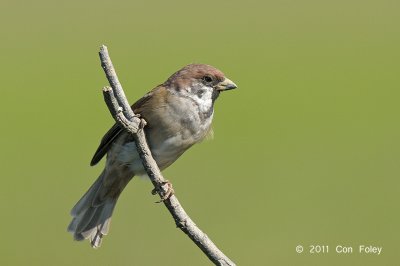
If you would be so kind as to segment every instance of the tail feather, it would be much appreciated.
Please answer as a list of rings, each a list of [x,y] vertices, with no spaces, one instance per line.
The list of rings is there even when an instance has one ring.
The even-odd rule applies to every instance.
[[[100,231],[103,235],[107,235],[109,231],[111,219],[111,216],[108,216],[109,213],[112,213],[115,206],[115,204],[107,204],[104,208],[104,209],[100,218],[100,220],[104,221],[104,223],[102,223],[102,225],[100,229]]]
[[[103,185],[104,172],[95,182],[76,204],[71,211],[73,218],[68,227],[68,231],[72,233],[75,240],[81,241],[85,239],[89,239],[93,248],[98,248],[101,244],[102,237],[108,233],[112,214],[114,209],[119,195],[115,197],[106,197],[102,202],[98,202],[98,197],[99,191],[102,195],[105,192],[101,190],[108,190]]]
[[[105,204],[103,209],[100,213],[98,220],[102,222],[96,227],[96,231],[94,231],[90,234],[90,238],[91,244],[93,248],[98,248],[101,244],[102,239],[104,235],[107,235],[109,230],[111,219],[111,215],[115,206],[115,202],[114,204],[110,203],[106,203],[108,204]]]
[[[102,181],[104,177],[104,171],[100,176],[92,185],[88,190],[75,205],[70,212],[73,217],[77,217],[83,211],[84,211],[91,206],[95,198],[97,193],[101,186]],[[90,205],[87,204],[90,203]]]
[[[80,221],[79,222],[76,227],[75,232],[83,232],[89,228],[90,228],[90,224],[95,222],[93,218],[95,218],[94,217],[98,211],[98,208],[89,207],[86,211],[81,213],[82,214],[75,218]]]

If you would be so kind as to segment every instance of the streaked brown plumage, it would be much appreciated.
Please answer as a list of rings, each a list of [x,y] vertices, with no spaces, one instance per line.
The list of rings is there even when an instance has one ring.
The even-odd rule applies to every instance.
[[[210,131],[213,114],[214,102],[222,91],[236,88],[235,84],[224,76],[222,72],[211,66],[200,64],[192,64],[186,66],[174,74],[165,82],[155,88],[131,106],[134,112],[141,115],[148,123],[145,129],[146,137],[154,158],[161,170],[167,168],[189,148],[193,145],[203,140]],[[111,216],[119,195],[134,175],[144,175],[145,173],[134,143],[132,137],[116,124],[105,134],[90,164],[95,165],[107,154],[106,166],[100,176],[73,208],[70,214],[74,217],[68,228],[76,240],[90,239],[92,246],[96,248],[100,246],[102,237],[108,233]]]

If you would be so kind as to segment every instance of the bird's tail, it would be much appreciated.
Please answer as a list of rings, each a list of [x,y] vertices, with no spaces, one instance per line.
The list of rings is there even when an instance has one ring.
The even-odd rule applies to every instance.
[[[118,192],[114,191],[115,192],[110,191],[110,186],[106,185],[104,181],[105,177],[104,171],[88,190],[76,204],[71,211],[73,218],[68,227],[68,231],[72,233],[75,240],[81,241],[85,239],[89,239],[93,248],[97,248],[101,245],[102,237],[108,233],[112,214],[118,199],[119,195],[128,182],[125,183]]]

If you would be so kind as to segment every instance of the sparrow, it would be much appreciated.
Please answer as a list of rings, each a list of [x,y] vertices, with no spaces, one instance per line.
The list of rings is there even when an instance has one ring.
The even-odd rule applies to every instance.
[[[145,95],[131,106],[134,113],[145,119],[147,125],[144,129],[147,141],[152,154],[160,170],[164,170],[174,162],[188,149],[195,144],[200,142],[212,131],[211,125],[214,113],[214,104],[221,92],[237,88],[236,84],[230,80],[219,70],[209,65],[201,64],[189,64],[170,76],[163,84],[159,85]],[[97,248],[101,245],[102,237],[108,233],[112,214],[120,194],[134,176],[141,176],[146,174],[139,156],[132,136],[115,123],[104,136],[90,163],[91,167],[96,165],[107,153],[105,167],[98,178],[71,210],[72,220],[68,227],[68,231],[72,233],[75,240],[81,241],[89,238],[92,247]]]

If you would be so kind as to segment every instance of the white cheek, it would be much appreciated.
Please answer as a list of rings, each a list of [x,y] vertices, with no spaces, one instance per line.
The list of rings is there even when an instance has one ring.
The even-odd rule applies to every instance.
[[[194,100],[199,104],[200,111],[202,112],[206,112],[212,107],[213,101],[212,103],[212,98],[213,88],[209,87],[206,87],[206,91],[200,97],[197,95],[193,96]]]

